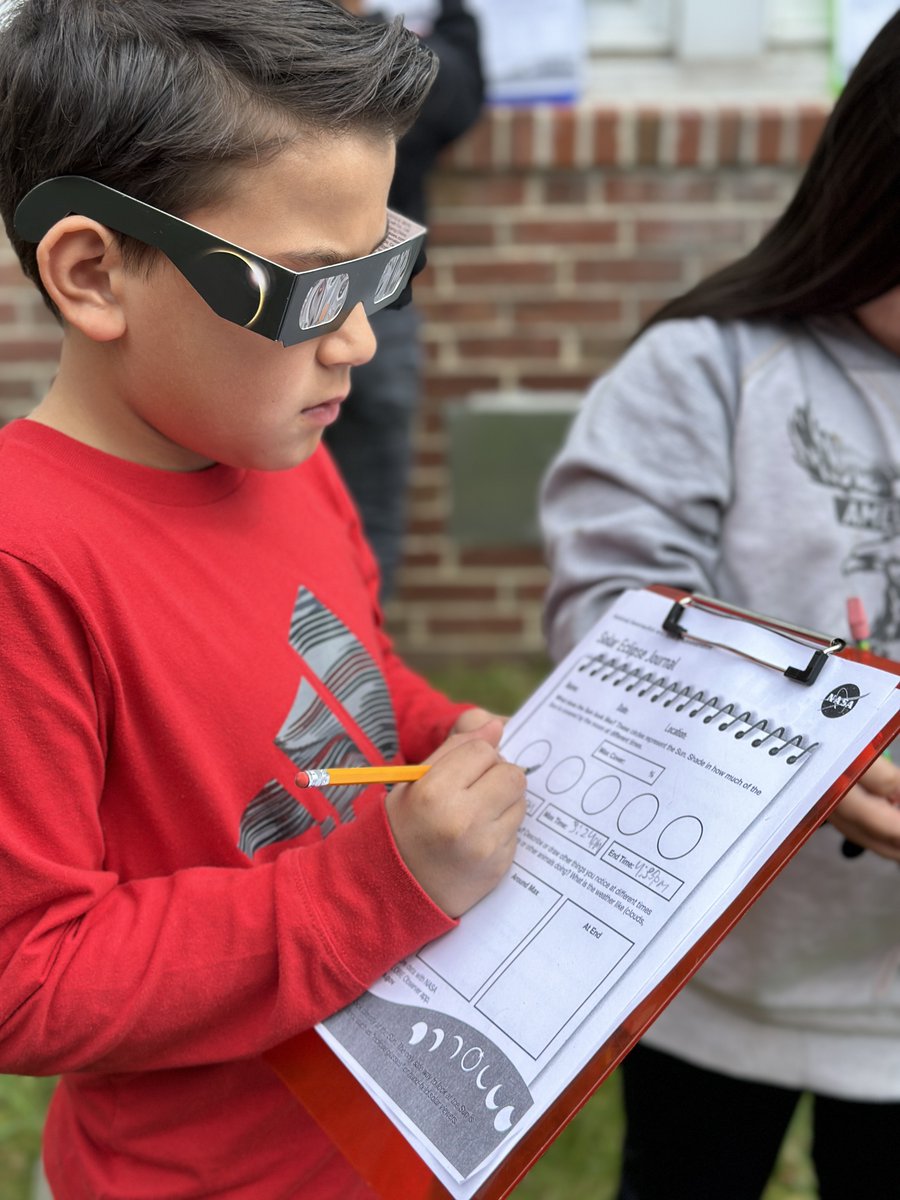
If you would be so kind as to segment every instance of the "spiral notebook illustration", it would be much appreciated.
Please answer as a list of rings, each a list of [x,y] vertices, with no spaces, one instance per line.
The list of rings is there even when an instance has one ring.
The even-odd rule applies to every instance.
[[[269,1056],[270,1062],[381,1196],[499,1200],[507,1194],[745,910],[823,820],[837,800],[900,728],[899,666],[848,650],[843,642],[671,589],[653,588],[625,593],[507,724],[502,751],[528,771],[528,807],[513,866],[497,888],[461,919],[459,927],[395,966],[356,1002]]]

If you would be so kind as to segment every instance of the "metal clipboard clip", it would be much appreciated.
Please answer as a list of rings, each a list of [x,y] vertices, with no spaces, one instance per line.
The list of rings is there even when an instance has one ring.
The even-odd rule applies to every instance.
[[[816,645],[824,640],[820,634],[794,626],[775,625],[760,620],[757,614],[736,607],[722,608],[716,601],[694,594],[674,603],[662,623],[663,630],[671,636],[703,646],[729,651],[762,666],[776,670],[788,678],[808,686],[815,682],[829,657],[846,647],[844,639],[834,638],[824,648]],[[712,641],[692,634],[681,624],[681,620],[690,604],[722,618],[751,621],[799,645],[813,647],[810,659],[806,666],[786,666],[759,658],[725,642]]]

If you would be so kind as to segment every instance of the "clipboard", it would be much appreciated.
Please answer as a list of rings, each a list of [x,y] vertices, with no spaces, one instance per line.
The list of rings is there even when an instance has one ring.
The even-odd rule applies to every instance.
[[[844,794],[900,731],[899,709],[877,730],[863,750],[842,770],[751,879],[651,991],[628,1012],[611,1035],[499,1163],[471,1200],[504,1200],[518,1184],[760,894],[826,818]],[[271,1051],[264,1057],[371,1188],[383,1200],[451,1200],[451,1195],[389,1118],[313,1029]],[[829,657],[862,664],[896,677],[900,688],[900,664],[854,649],[842,641],[706,597],[659,585],[645,590],[672,602],[662,626],[671,639],[692,641],[749,658],[761,670],[776,670],[800,688],[812,688]],[[779,661],[752,657],[729,634],[734,622],[748,623],[783,637],[786,657]],[[692,615],[699,610],[723,618],[721,639],[695,635]]]

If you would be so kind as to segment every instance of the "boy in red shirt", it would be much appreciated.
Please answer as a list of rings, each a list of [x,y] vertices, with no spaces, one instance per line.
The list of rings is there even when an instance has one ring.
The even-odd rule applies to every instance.
[[[394,962],[441,933],[494,886],[510,863],[524,807],[524,774],[497,754],[501,720],[448,702],[397,659],[380,626],[376,568],[346,494],[319,442],[348,391],[350,370],[375,350],[367,315],[403,295],[424,233],[386,212],[396,140],[413,119],[434,72],[430,54],[400,25],[361,23],[327,0],[23,0],[0,32],[0,190],[7,229],[24,266],[64,325],[60,372],[32,415],[0,432],[0,847],[0,1071],[62,1075],[49,1113],[43,1154],[57,1200],[224,1197],[246,1200],[365,1196],[366,1188],[261,1059],[262,1053],[350,1002]],[[297,768],[424,760],[434,764],[422,781],[393,789],[295,790]]]

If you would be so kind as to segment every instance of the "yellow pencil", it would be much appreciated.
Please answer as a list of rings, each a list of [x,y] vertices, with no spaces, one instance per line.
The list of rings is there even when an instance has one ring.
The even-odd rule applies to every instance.
[[[295,777],[295,785],[299,788],[320,788],[325,786],[385,784],[403,782],[411,782],[419,779],[430,769],[430,764],[415,765],[375,766],[301,770]]]

